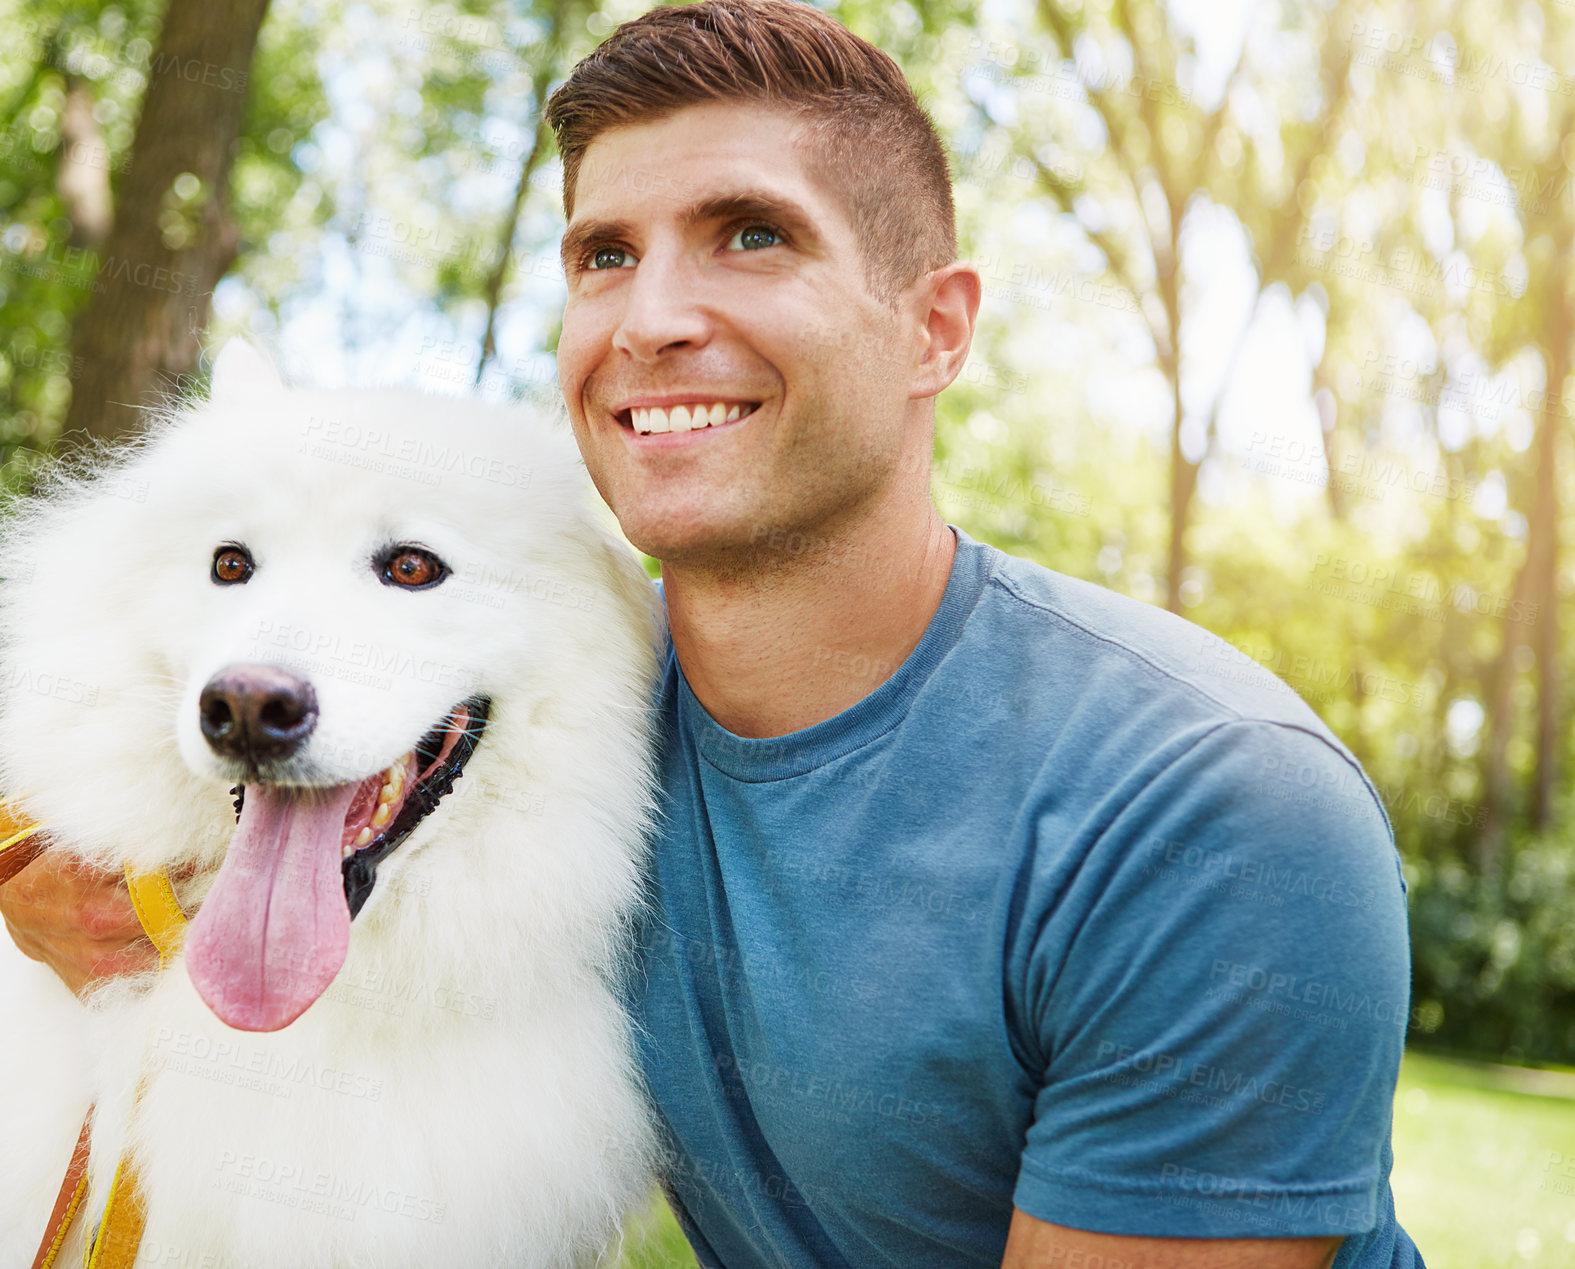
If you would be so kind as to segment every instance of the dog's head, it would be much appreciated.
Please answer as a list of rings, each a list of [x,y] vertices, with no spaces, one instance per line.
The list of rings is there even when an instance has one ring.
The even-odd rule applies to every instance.
[[[188,864],[217,873],[186,936],[187,967],[201,995],[228,1024],[257,1031],[286,1026],[322,993],[344,960],[352,919],[373,894],[380,862],[421,847],[466,792],[461,775],[486,768],[492,733],[516,734],[555,716],[627,706],[651,671],[654,597],[637,564],[598,524],[567,425],[520,410],[400,391],[324,392],[286,388],[248,345],[230,344],[217,361],[210,400],[175,411],[133,454],[86,481],[62,480],[41,498],[12,509],[0,549],[0,783],[82,855],[146,867]]]

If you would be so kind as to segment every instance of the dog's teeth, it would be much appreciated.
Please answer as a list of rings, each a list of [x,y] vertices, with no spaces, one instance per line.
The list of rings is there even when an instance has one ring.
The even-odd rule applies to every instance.
[[[355,848],[353,844],[349,843],[345,843],[342,847],[342,859],[349,859],[353,853]]]
[[[381,828],[386,825],[391,817],[391,808],[386,802],[380,804],[376,809],[372,817],[371,823],[373,827]]]
[[[363,847],[371,842],[373,835],[370,827],[364,827],[357,835],[353,843],[355,847]]]
[[[389,804],[400,795],[403,781],[403,763],[391,767],[385,772],[384,781],[379,791],[378,800],[380,804]]]

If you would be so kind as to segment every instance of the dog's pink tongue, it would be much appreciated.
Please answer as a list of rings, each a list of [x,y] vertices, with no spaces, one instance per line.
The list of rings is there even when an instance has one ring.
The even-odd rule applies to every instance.
[[[237,1030],[274,1031],[291,1023],[327,988],[346,958],[351,924],[341,871],[343,825],[357,786],[349,785],[305,796],[254,783],[245,787],[242,813],[224,862],[185,939],[187,970],[199,994],[219,1018]]]

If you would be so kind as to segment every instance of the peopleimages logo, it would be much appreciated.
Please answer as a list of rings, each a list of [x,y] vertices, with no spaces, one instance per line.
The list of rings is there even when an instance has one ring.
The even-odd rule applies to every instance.
[[[380,429],[342,420],[311,416],[305,430],[313,456],[324,457],[334,450],[353,452],[441,475],[454,473],[522,489],[530,487],[533,473],[531,468],[501,457],[467,450],[457,445],[439,445],[418,437],[396,437]]]
[[[472,676],[465,668],[429,657],[423,657],[405,648],[385,645],[370,641],[348,639],[338,634],[264,620],[257,624],[255,645],[284,649],[297,656],[303,656],[317,672],[333,674],[335,669],[350,670],[367,677],[352,679],[383,687],[391,686],[391,676],[449,687],[465,688],[470,686]]]
[[[1342,988],[1335,984],[1217,958],[1212,964],[1209,978],[1211,995],[1227,990],[1239,993],[1241,997],[1280,1001],[1288,1004],[1309,1006],[1314,1010],[1343,1018],[1367,1018],[1404,1027],[1409,1019],[1405,1003],[1371,996],[1354,988]]]
[[[1299,1227],[1311,1221],[1339,1230],[1363,1231],[1372,1228],[1375,1214],[1371,1200],[1290,1193],[1253,1178],[1237,1177],[1195,1168],[1189,1165],[1167,1162],[1161,1168],[1160,1181],[1165,1190],[1191,1199],[1190,1205],[1200,1207],[1212,1202],[1226,1202],[1263,1215],[1265,1227],[1276,1222],[1288,1222]]]
[[[447,1215],[447,1203],[433,1197],[406,1192],[384,1185],[380,1179],[341,1176],[304,1163],[224,1150],[220,1156],[213,1188],[287,1207],[297,1207],[345,1220],[355,1220],[362,1210],[441,1224]]]
[[[327,1065],[316,1065],[236,1041],[160,1026],[153,1044],[154,1062],[160,1067],[195,1073],[201,1064],[277,1082],[281,1086],[312,1087],[335,1094],[373,1101],[381,1100],[382,1081]],[[283,1095],[289,1096],[288,1088],[283,1088]]]
[[[98,684],[76,679],[70,676],[33,671],[24,666],[13,666],[6,675],[5,688],[10,693],[25,692],[49,697],[70,704],[93,706],[97,703],[99,691]]]
[[[1271,906],[1283,906],[1284,897],[1304,897],[1339,907],[1370,908],[1374,901],[1372,888],[1352,886],[1342,880],[1302,868],[1278,866],[1273,862],[1260,860],[1183,841],[1155,837],[1148,842],[1154,865],[1161,863],[1271,893],[1283,902]]]
[[[1324,1108],[1326,1099],[1323,1091],[1255,1075],[1249,1072],[1196,1061],[1174,1054],[1132,1047],[1107,1039],[1098,1043],[1095,1060],[1103,1069],[1102,1078],[1112,1082],[1132,1084],[1151,1079],[1216,1094],[1219,1105],[1227,1098],[1238,1097],[1306,1113],[1316,1113]]]

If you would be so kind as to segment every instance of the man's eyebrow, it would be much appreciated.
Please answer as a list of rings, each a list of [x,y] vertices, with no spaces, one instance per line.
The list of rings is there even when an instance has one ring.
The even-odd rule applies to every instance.
[[[593,244],[632,237],[634,230],[633,225],[626,221],[588,220],[569,227],[565,233],[560,246],[560,256],[566,271],[572,272],[579,261]]]
[[[755,191],[713,195],[692,204],[681,212],[680,223],[686,228],[710,222],[758,219],[779,226],[803,246],[820,245],[823,236],[815,229],[813,218],[800,204],[790,199]],[[634,226],[626,220],[588,220],[570,226],[563,237],[559,251],[566,271],[571,271],[593,245],[604,242],[627,241],[635,234]]]
[[[815,230],[813,219],[801,205],[790,199],[758,191],[745,191],[706,198],[686,208],[681,218],[686,227],[713,221],[733,221],[757,218],[780,226],[803,244],[819,244],[822,235]]]

